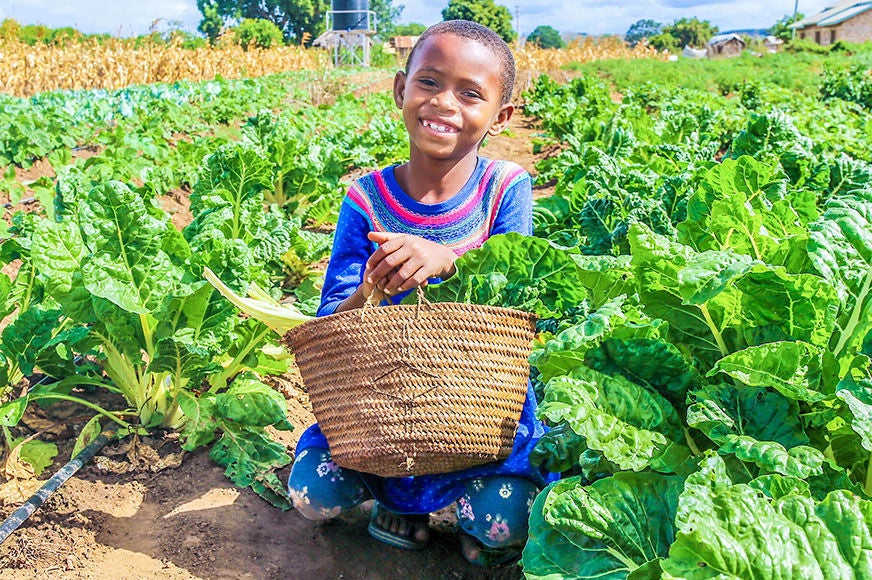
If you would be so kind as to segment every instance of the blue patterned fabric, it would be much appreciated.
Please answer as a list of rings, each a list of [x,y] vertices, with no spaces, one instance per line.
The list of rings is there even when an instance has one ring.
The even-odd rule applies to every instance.
[[[557,478],[559,474],[553,474],[534,467],[529,463],[529,455],[536,443],[545,432],[544,425],[534,417],[536,405],[532,387],[528,385],[527,395],[515,437],[511,454],[503,461],[486,464],[451,473],[399,478],[385,478],[370,474],[360,473],[361,478],[373,496],[389,510],[405,514],[421,514],[436,511],[452,503],[460,497],[471,480],[478,478],[500,476],[526,478],[541,488]],[[330,448],[318,425],[314,424],[304,432],[297,446],[297,456],[310,448]]]
[[[469,480],[457,502],[456,513],[459,528],[488,548],[501,548],[524,545],[527,537],[529,513],[540,488],[530,480],[513,477],[493,476]],[[289,491],[294,507],[308,519],[317,521],[333,518],[371,498],[359,473],[339,467],[333,461],[328,448],[310,447],[300,454],[294,464],[289,481]]]

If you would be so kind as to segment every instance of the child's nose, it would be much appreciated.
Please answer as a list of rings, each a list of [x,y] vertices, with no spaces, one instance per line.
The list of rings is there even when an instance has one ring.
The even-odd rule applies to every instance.
[[[432,96],[431,103],[434,107],[444,110],[456,110],[458,105],[458,101],[452,91],[441,91]]]

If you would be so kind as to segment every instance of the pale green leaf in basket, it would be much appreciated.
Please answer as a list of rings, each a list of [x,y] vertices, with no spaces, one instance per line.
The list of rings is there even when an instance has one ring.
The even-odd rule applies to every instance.
[[[304,314],[291,305],[281,304],[273,299],[255,284],[251,284],[248,289],[248,297],[240,297],[228,287],[208,268],[204,268],[204,278],[208,281],[226,298],[246,314],[262,322],[279,335],[283,335],[291,329],[313,318]]]

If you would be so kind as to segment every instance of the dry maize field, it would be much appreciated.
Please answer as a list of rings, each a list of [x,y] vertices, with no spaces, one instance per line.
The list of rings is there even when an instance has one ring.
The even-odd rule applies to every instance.
[[[296,70],[317,70],[332,66],[329,52],[295,46],[286,46],[267,49],[246,49],[231,43],[225,43],[213,48],[185,49],[177,43],[163,44],[155,43],[136,48],[118,39],[111,39],[100,43],[93,41],[60,45],[30,45],[14,40],[0,40],[0,92],[23,97],[46,91],[62,89],[115,89],[135,84],[170,83],[178,80],[201,81],[221,76],[228,79],[258,76]],[[583,38],[562,49],[542,49],[532,46],[514,47],[519,71],[528,78],[540,72],[555,70],[570,63],[615,58],[657,58],[657,51],[647,46],[629,47],[616,36],[602,39]]]

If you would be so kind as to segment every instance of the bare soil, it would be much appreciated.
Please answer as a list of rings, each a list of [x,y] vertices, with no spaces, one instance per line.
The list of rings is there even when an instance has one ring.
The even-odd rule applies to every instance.
[[[2,579],[176,580],[303,579],[357,578],[376,579],[517,579],[523,575],[515,564],[487,571],[470,565],[461,557],[450,508],[431,516],[433,532],[429,547],[417,553],[386,546],[366,534],[370,505],[365,504],[335,521],[314,524],[293,511],[285,512],[271,506],[248,489],[237,489],[203,450],[182,455],[180,465],[153,472],[146,467],[117,475],[101,467],[125,462],[125,457],[108,448],[75,475],[0,546],[0,567]],[[24,418],[31,431],[44,430],[41,439],[54,440],[61,450],[55,465],[41,477],[46,480],[69,458],[74,439],[87,417],[74,416],[82,411],[59,404]],[[531,143],[538,129],[518,110],[507,133],[487,142],[482,155],[513,160],[535,175],[535,163],[541,156],[533,155]],[[291,452],[304,428],[314,421],[305,391],[296,376],[274,378],[274,386],[288,398],[290,420],[298,429],[279,435]],[[180,228],[190,221],[187,192],[181,190],[164,197],[163,205],[174,214],[173,222]],[[166,459],[179,456],[178,443],[170,436],[149,442]],[[20,176],[25,179],[51,174],[50,168],[39,165]],[[0,519],[8,517],[20,503],[0,504]],[[536,191],[537,196],[549,193],[547,186]],[[288,467],[278,475],[286,481]],[[381,78],[378,89],[389,83]],[[33,490],[43,482],[33,482]]]

